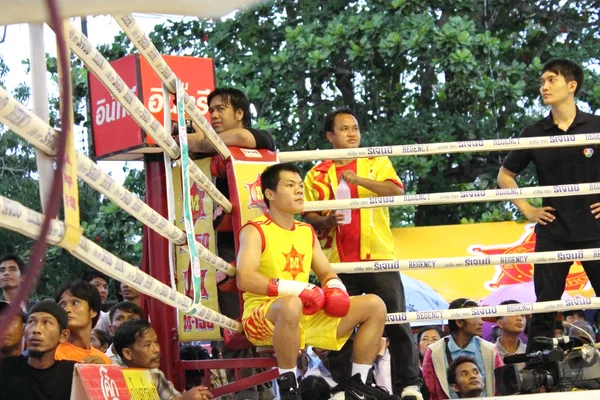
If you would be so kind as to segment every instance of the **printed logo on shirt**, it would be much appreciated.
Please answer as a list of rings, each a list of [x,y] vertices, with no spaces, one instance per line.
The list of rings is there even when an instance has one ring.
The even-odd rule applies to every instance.
[[[293,245],[292,246],[289,253],[282,252],[285,258],[286,262],[285,266],[283,270],[289,272],[292,276],[294,281],[298,275],[303,271],[303,261],[305,254],[299,252],[295,249]]]
[[[594,152],[595,151],[591,148],[586,148],[583,151],[583,155],[584,153],[585,157],[590,158],[593,156]]]

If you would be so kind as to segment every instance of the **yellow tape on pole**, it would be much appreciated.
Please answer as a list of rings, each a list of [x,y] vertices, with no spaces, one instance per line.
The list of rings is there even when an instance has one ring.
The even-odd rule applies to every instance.
[[[67,150],[65,156],[65,163],[62,176],[63,184],[63,198],[65,221],[65,234],[59,245],[70,251],[75,250],[79,244],[83,231],[80,225],[79,200],[76,161],[76,153],[74,145],[73,117],[70,122],[67,126],[61,127],[63,134],[67,134]],[[61,82],[66,79],[68,84],[69,89],[72,93],[72,83],[70,69],[63,71],[58,61],[59,88]],[[73,107],[72,102],[64,102],[65,93],[60,93],[60,109],[67,108],[69,115],[73,116]],[[68,59],[70,65],[70,52],[68,42],[66,45]],[[65,22],[64,27],[64,32],[68,32],[68,26]],[[70,40],[67,35],[66,40]]]

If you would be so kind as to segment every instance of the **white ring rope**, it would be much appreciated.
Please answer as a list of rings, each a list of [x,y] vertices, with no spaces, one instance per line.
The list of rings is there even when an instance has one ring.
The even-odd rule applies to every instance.
[[[123,15],[114,15],[115,19],[122,29],[158,76],[170,92],[174,94],[176,91],[176,84],[177,78],[155,46],[130,13]],[[202,130],[205,136],[219,154],[226,160],[232,154],[198,108],[194,100],[184,90],[184,102],[185,110],[194,123]]]
[[[561,251],[553,251],[515,254],[501,254],[474,256],[439,258],[430,258],[403,260],[391,260],[337,263],[332,263],[333,270],[337,273],[374,273],[396,271],[434,269],[456,268],[511,264],[545,264],[569,261],[579,261],[600,260],[600,248],[590,248],[588,249],[580,249]]]
[[[137,0],[106,0],[102,1],[78,0],[61,0],[61,17],[66,18],[91,15],[116,14],[122,14],[134,12],[192,16],[201,17],[220,17],[240,8],[259,2],[256,0],[231,0],[225,1],[203,0],[181,0],[159,1]],[[45,22],[49,20],[47,8],[43,0],[3,0],[0,16],[0,25],[6,25],[25,22]]]
[[[425,194],[408,194],[400,196],[388,196],[352,199],[346,199],[304,202],[304,212],[326,210],[371,208],[397,206],[420,205],[451,204],[496,201],[504,201],[516,199],[522,199],[544,197],[562,197],[595,194],[600,194],[600,182],[587,183],[519,188],[462,191]]]
[[[167,220],[132,193],[117,183],[96,164],[81,152],[77,151],[77,164],[78,176],[85,182],[93,188],[106,196],[117,205],[161,235],[179,245],[185,245],[187,242],[185,233]],[[0,121],[24,139],[30,141],[35,147],[51,156],[56,156],[57,133],[48,124],[44,122],[8,93],[0,86]],[[196,242],[201,258],[216,269],[220,270],[231,276],[235,275],[235,268],[231,265],[208,250],[201,243]]]
[[[600,308],[600,298],[576,298],[563,300],[491,306],[454,309],[413,312],[395,313],[388,314],[386,324],[393,324],[440,320],[445,319],[450,320],[489,317],[490,318],[502,316],[516,315],[520,315],[532,313],[544,313],[571,310],[589,309]]]
[[[193,304],[190,298],[172,289],[167,285],[120,259],[82,235],[78,247],[71,252],[75,257],[117,280],[125,282],[145,294],[158,299],[166,304],[177,308],[185,312],[195,309],[196,313],[192,315],[220,326],[238,331],[242,329],[240,323],[211,310],[199,304]],[[43,221],[44,215],[30,209],[15,201],[0,196],[0,226],[13,230],[34,239],[38,239]],[[50,243],[57,245],[62,239],[65,230],[64,223],[53,219],[50,234],[44,239]]]
[[[438,154],[461,153],[489,151],[503,151],[523,149],[567,147],[600,144],[600,133],[589,133],[585,134],[550,136],[526,138],[514,138],[434,143],[371,147],[348,149],[335,149],[282,152],[278,153],[279,162],[293,162],[323,160],[327,159],[334,160],[358,158],[368,158],[382,156],[421,156]]]
[[[422,155],[538,148],[577,146],[600,143],[600,133],[555,137],[521,138],[332,150],[289,152],[278,153],[280,162],[388,156]],[[560,197],[600,193],[600,182],[579,184],[510,189],[482,190],[314,202],[305,203],[305,211],[368,208],[387,206],[440,204],[506,200],[537,197]],[[162,301],[185,312],[194,311],[194,316],[226,328],[241,331],[241,324],[201,305],[129,264],[82,236],[79,245],[71,254],[115,279],[127,282],[139,291]],[[108,63],[82,33],[69,24],[69,34],[72,50],[103,83],[115,98],[172,159],[179,159],[180,149],[164,128],[149,112]],[[564,261],[600,259],[600,249],[581,249],[568,251],[531,253],[526,255],[499,255],[332,264],[337,272],[374,272],[432,268],[446,268],[522,262],[548,263]],[[85,155],[77,153],[78,175],[87,183],[144,223],[172,241],[181,244],[185,244],[185,234],[130,192],[116,183]],[[490,317],[586,308],[600,308],[600,298],[578,298],[556,301],[447,310],[397,313],[388,314],[386,323],[390,324],[445,319],[464,319],[478,317]],[[6,125],[49,155],[56,155],[56,132],[0,88],[0,118]],[[117,15],[116,19],[170,91],[175,92],[176,77],[131,15]],[[38,238],[44,216],[12,200],[0,196],[0,225],[33,238]],[[230,154],[199,110],[187,92],[184,103],[186,111],[221,155],[226,159]],[[35,6],[40,0],[17,1],[9,0],[18,5],[5,7],[10,11],[0,16],[0,24],[12,23],[9,18],[23,17],[27,20],[46,19],[46,10]],[[189,171],[192,179],[229,213],[231,205],[196,165],[192,164]],[[234,268],[196,242],[205,261],[230,275],[234,275]],[[138,0],[131,0],[125,5],[107,2],[96,5],[104,10],[108,7],[112,13],[127,13],[135,9],[147,11],[148,2],[142,2],[146,7],[137,8]],[[64,235],[64,223],[53,219],[51,232],[45,240],[53,244],[58,244]],[[81,0],[62,0],[65,4],[74,3],[81,8],[70,7],[70,13],[78,12],[84,7]],[[179,5],[190,6],[190,1],[174,0]],[[166,7],[173,12],[176,8],[171,1]],[[91,7],[81,14],[95,14]]]
[[[113,96],[127,111],[131,116],[157,143],[173,159],[178,159],[180,155],[179,147],[167,131],[144,106],[133,91],[129,88],[99,51],[91,44],[85,36],[70,23],[66,23],[69,34],[71,50],[81,59],[89,70],[100,80]],[[190,166],[190,177],[211,197],[228,212],[231,212],[232,205],[193,162]]]

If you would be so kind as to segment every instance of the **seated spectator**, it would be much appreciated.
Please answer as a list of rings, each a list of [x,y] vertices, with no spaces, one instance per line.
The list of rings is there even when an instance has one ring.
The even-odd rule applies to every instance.
[[[122,297],[123,301],[129,302],[141,307],[141,293],[136,289],[130,286],[125,283],[121,282],[118,287],[119,292]]]
[[[484,381],[479,369],[474,358],[462,356],[454,360],[450,365],[448,372],[448,382],[450,385],[452,391],[458,395],[458,398],[472,398],[484,396]]]
[[[160,347],[156,333],[148,321],[138,320],[131,320],[120,326],[115,333],[114,340],[114,345],[122,363],[121,367],[151,369],[153,380],[161,400],[189,400],[193,399],[202,400],[210,399],[213,397],[206,387],[198,386],[191,389],[183,393],[178,392],[171,383],[159,369],[161,357]]]
[[[503,365],[502,359],[495,349],[495,345],[481,339],[483,321],[480,317],[460,320],[449,320],[450,335],[429,346],[424,358],[422,371],[425,383],[430,393],[430,399],[435,400],[439,399],[458,398],[458,394],[451,390],[447,377],[447,370],[453,360],[461,356],[469,356],[476,360],[485,383],[487,396],[493,396],[495,386],[494,369]],[[476,302],[463,298],[459,298],[450,303],[449,309],[469,308],[478,306]]]
[[[93,329],[91,333],[91,345],[102,352],[105,353],[112,344],[112,340],[110,335],[106,332],[102,330],[98,329]]]
[[[598,342],[600,338],[600,310],[598,310],[594,313],[593,320],[593,326],[595,333],[596,342]]]
[[[210,380],[212,387],[218,387],[223,386],[229,383],[226,370],[224,369],[213,369],[209,372],[211,373]],[[211,353],[212,359],[223,359],[223,352],[225,349],[224,343],[221,341],[211,341]],[[227,400],[231,400],[230,396]]]
[[[594,333],[593,329],[590,323],[586,321],[577,321],[571,325],[568,329],[568,336],[577,338],[581,339],[584,343],[589,344],[593,344]]]
[[[139,319],[143,319],[142,315],[143,313],[141,308],[135,304],[127,301],[116,303],[109,311],[109,330],[111,337],[113,337],[117,329],[124,323],[130,320]],[[118,355],[114,349],[114,344],[111,344],[105,353],[111,360],[113,364],[119,364]]]
[[[38,400],[42,399],[67,400],[71,398],[72,381],[75,362],[71,361],[55,361],[55,352],[58,345],[67,341],[69,334],[67,327],[68,321],[68,314],[52,300],[45,300],[33,306],[25,324],[24,335],[29,352],[27,357],[23,356],[0,358],[0,400]]]
[[[564,327],[563,327],[561,322],[560,321],[556,321],[555,324],[554,333],[554,337],[556,338],[561,337],[565,335]]]
[[[1,292],[0,297],[0,301],[11,303],[12,299],[16,297],[26,270],[26,265],[22,259],[15,255],[7,255],[0,260],[0,288]],[[25,313],[37,302],[27,298],[21,305],[21,307]]]
[[[2,339],[0,350],[0,356],[11,357],[20,355],[22,351],[22,346],[23,330],[26,319],[25,313],[21,311],[19,314],[13,318],[9,325],[5,330]],[[9,303],[0,300],[0,314],[8,311],[11,307]]]
[[[305,376],[308,370],[313,366],[318,364],[320,361],[317,357],[317,361],[311,366],[311,356],[308,355],[308,350],[310,346],[304,349],[301,349],[297,359],[297,376],[300,380]]]
[[[302,400],[329,400],[331,396],[330,385],[322,376],[312,375],[306,377],[300,382],[299,387],[301,395]]]
[[[337,386],[337,384],[333,379],[331,373],[329,369],[329,363],[328,358],[329,350],[312,347],[313,352],[318,356],[319,362],[313,367],[307,370],[306,374],[304,375],[304,379],[310,376],[315,376],[322,377],[326,381],[330,388],[333,388]]]
[[[417,337],[417,347],[419,355],[421,366],[427,349],[429,345],[434,343],[440,340],[444,336],[443,332],[439,327],[435,326],[425,326],[418,332]]]
[[[191,344],[185,344],[180,347],[180,361],[207,360],[211,358],[209,353],[204,347]],[[203,386],[204,384],[205,370],[199,369],[195,369],[193,370],[185,370],[186,382],[185,380],[186,390],[189,390],[196,386]],[[210,371],[212,379],[213,370]],[[212,387],[216,387],[211,381]],[[228,397],[223,397],[221,398],[225,399]]]
[[[66,284],[59,288],[56,295],[55,300],[68,313],[68,327],[71,333],[68,340],[58,346],[55,356],[57,360],[72,360],[72,361],[98,364],[111,364],[110,359],[102,352],[91,346],[91,334],[92,328],[98,321],[101,303],[99,292],[94,286],[82,280],[78,280]]]
[[[382,339],[382,343],[376,359],[374,365],[374,376],[375,382],[377,386],[383,387],[391,393],[393,392],[391,368],[391,354],[389,350],[389,339],[385,335],[385,331]]]
[[[497,323],[501,330],[500,336],[496,342],[496,350],[503,358],[508,355],[521,354],[526,353],[526,345],[520,338],[525,329],[527,320],[525,315],[515,315],[511,316],[497,317]],[[501,303],[501,305],[516,304],[521,304],[517,301],[513,300],[508,300]],[[517,365],[520,370],[524,368],[526,364],[522,363]]]
[[[108,296],[108,290],[109,278],[104,274],[94,269],[92,269],[87,272],[83,275],[83,280],[95,286],[99,293],[101,301],[101,304],[104,304]],[[109,317],[107,312],[100,310],[100,315],[98,321],[94,326],[94,329],[100,329],[109,334]]]
[[[583,321],[585,321],[585,314],[583,310],[569,310],[562,312],[563,318],[563,320],[564,320],[572,324],[576,322]]]
[[[493,343],[498,342],[496,341],[500,338],[502,331],[502,330],[499,325],[494,325],[491,330],[490,335],[486,338],[485,339]]]

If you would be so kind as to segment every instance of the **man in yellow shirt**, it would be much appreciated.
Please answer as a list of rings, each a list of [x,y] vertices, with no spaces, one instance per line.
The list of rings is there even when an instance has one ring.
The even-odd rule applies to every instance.
[[[383,399],[389,394],[367,383],[367,375],[376,357],[386,318],[385,305],[376,295],[349,297],[344,286],[333,271],[310,225],[295,220],[293,216],[303,210],[304,203],[303,184],[299,168],[292,164],[276,164],[266,169],[261,176],[261,184],[268,213],[251,221],[240,230],[240,246],[237,261],[237,287],[244,292],[244,309],[242,321],[246,335],[254,345],[273,345],[280,372],[278,383],[282,400],[300,398],[296,377],[296,362],[299,350],[307,345],[336,350],[340,349],[359,325],[354,346],[354,359],[352,377],[347,383],[345,399]],[[323,289],[307,282],[312,269],[322,283]]]
[[[313,226],[317,232],[324,252],[331,263],[383,260],[395,260],[395,255],[388,207],[351,210],[349,218],[339,211],[308,212],[304,214],[304,220]],[[404,187],[388,157],[365,158],[322,161],[310,170],[304,180],[306,201],[320,201],[341,198],[340,187],[347,188],[346,198],[368,198],[380,196],[395,196],[404,194]],[[412,340],[412,333],[408,324],[386,325],[386,332],[389,339],[392,362],[392,383],[403,399],[423,400],[420,390],[422,383],[416,349]],[[386,305],[388,313],[402,312],[406,311],[403,285],[398,271],[366,274],[339,274],[350,295],[369,293],[378,295]],[[325,136],[335,149],[359,148],[361,136],[357,120],[351,109],[339,109],[327,114],[324,125]],[[344,381],[350,375],[351,343],[347,343],[340,352],[329,352],[330,369],[335,381]]]
[[[68,327],[70,334],[68,341],[60,344],[57,348],[55,355],[55,360],[69,360],[79,362],[98,364],[111,364],[110,359],[105,354],[91,346],[91,334],[92,328],[98,321],[101,305],[101,299],[98,290],[91,284],[80,279],[78,279],[59,288],[56,295],[55,300],[68,314]]]

